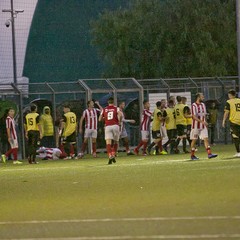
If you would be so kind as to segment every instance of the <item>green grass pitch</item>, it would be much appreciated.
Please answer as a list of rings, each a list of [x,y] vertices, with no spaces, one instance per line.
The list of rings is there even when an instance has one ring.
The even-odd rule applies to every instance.
[[[107,165],[108,160],[106,154],[101,154],[96,160],[88,156],[80,160],[68,160],[42,161],[37,165],[29,165],[25,160],[23,165],[14,165],[10,162],[0,164],[0,239],[78,239],[82,240],[105,239],[240,239],[240,158],[233,158],[235,151],[233,145],[218,145],[212,148],[213,152],[220,155],[214,159],[207,159],[206,150],[201,146],[196,155],[201,159],[197,161],[189,161],[189,154],[185,154],[157,156],[126,156],[126,153],[120,153],[116,164]]]

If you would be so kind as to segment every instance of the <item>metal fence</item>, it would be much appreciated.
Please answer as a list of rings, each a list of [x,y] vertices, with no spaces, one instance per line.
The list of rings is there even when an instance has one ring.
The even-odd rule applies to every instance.
[[[25,143],[24,134],[23,121],[24,113],[31,103],[37,103],[40,114],[42,109],[46,104],[50,106],[52,110],[52,115],[55,122],[62,113],[62,106],[67,102],[71,104],[79,119],[86,106],[87,101],[91,99],[95,99],[99,101],[102,106],[106,106],[108,97],[113,96],[116,104],[123,99],[126,103],[126,111],[127,117],[131,117],[134,112],[137,121],[137,125],[128,125],[127,129],[130,135],[130,141],[131,145],[136,145],[138,140],[139,125],[143,99],[148,99],[152,93],[159,94],[164,93],[167,98],[173,94],[184,92],[190,92],[193,101],[195,93],[200,92],[204,94],[206,100],[217,100],[219,113],[218,115],[216,141],[226,143],[231,141],[227,130],[221,128],[221,124],[224,105],[227,98],[227,93],[229,89],[236,89],[238,79],[237,75],[228,77],[179,78],[167,79],[147,79],[137,80],[133,78],[95,79],[82,79],[72,82],[55,82],[33,83],[27,83],[23,81],[16,84],[10,83],[3,83],[0,79],[0,116],[1,118],[5,109],[10,104],[14,105],[18,111],[17,119],[22,156],[25,157]],[[103,143],[103,135],[98,143]]]

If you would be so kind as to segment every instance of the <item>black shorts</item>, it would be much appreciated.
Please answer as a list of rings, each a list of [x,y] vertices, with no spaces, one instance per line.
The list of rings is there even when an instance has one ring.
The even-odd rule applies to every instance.
[[[75,144],[76,142],[76,132],[73,132],[72,134],[66,137],[63,137],[62,143],[65,144],[63,143],[68,143]]]
[[[233,138],[240,138],[240,125],[235,124],[230,122],[230,131]]]
[[[152,131],[152,138],[155,139],[160,139],[161,138],[161,134],[160,130],[156,131]]]
[[[171,130],[167,130],[167,135],[169,140],[173,140],[176,139],[177,135],[177,130],[175,129],[169,129]]]
[[[38,147],[40,144],[40,132],[35,130],[31,130],[27,132],[28,136],[28,146]]]
[[[180,125],[176,125],[177,129],[177,134],[178,136],[182,136],[187,134],[187,125],[182,125],[178,124]]]

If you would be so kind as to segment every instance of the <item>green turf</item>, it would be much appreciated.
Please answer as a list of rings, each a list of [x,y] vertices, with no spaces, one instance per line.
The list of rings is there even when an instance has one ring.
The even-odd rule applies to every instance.
[[[105,154],[101,154],[98,159],[93,159],[89,156],[81,160],[40,161],[39,165],[29,165],[26,161],[20,166],[13,165],[10,161],[6,164],[0,163],[0,239],[32,239],[36,238],[63,239],[71,238],[80,239],[219,239],[240,239],[240,159],[232,158],[235,148],[231,145],[221,145],[213,148],[214,153],[218,153],[219,157],[212,159],[208,159],[203,147],[200,147],[197,155],[201,159],[197,161],[189,161],[189,154],[184,154],[160,156],[128,156],[124,153],[120,153],[116,164],[109,165]]]

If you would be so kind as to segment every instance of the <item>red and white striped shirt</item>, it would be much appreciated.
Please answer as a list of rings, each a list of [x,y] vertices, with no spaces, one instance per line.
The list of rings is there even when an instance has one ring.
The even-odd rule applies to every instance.
[[[17,139],[17,135],[15,127],[15,120],[9,116],[7,116],[6,121],[6,126],[7,130],[9,127],[10,131],[10,138],[14,140]]]
[[[148,110],[149,109],[144,109],[142,113],[141,129],[141,131],[149,131],[150,122],[152,114],[153,113]]]
[[[194,115],[200,120],[204,122],[205,122],[207,113],[205,104],[203,103],[197,104],[199,103],[193,103],[191,107],[191,108],[192,115]],[[200,122],[193,119],[192,122],[192,129],[198,129],[200,130],[205,128],[206,126],[202,123],[200,123]]]
[[[91,130],[97,130],[98,116],[98,112],[99,112],[101,111],[97,108],[91,108],[93,109],[88,109],[84,110],[83,115],[83,116],[85,119],[85,128]]]

